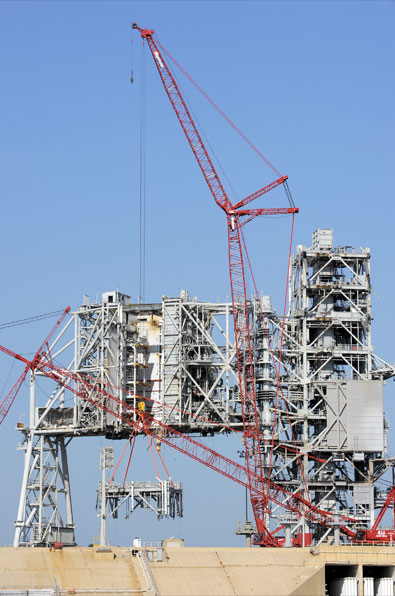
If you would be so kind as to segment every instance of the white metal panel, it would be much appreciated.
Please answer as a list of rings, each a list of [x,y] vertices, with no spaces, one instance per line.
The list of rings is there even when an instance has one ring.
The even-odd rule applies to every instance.
[[[312,245],[313,250],[329,250],[333,248],[333,229],[320,229],[320,228],[313,232],[313,247]]]
[[[363,483],[365,484],[360,484],[354,485],[353,494],[354,502],[358,505],[368,505],[371,501],[372,486],[368,483]]]
[[[385,577],[387,578],[376,578],[374,581],[374,596],[394,596],[394,579]]]
[[[374,593],[374,578],[372,577],[365,577],[363,580],[363,596],[375,596]]]
[[[347,396],[344,383],[332,383],[327,385],[327,394],[326,398],[327,408],[327,425],[328,429],[327,438],[327,444],[329,448],[338,449],[345,449],[347,438]]]
[[[353,577],[347,577],[349,578],[345,578],[344,587],[344,591],[341,596],[358,596],[358,579]]]
[[[338,383],[328,384],[326,400],[327,406],[327,425],[329,430],[327,434],[327,446],[334,449],[345,449],[349,451],[366,452],[381,452],[384,448],[383,403],[383,381],[352,380]]]
[[[373,452],[381,452],[384,448],[383,407],[383,385],[382,381],[348,381],[346,390],[348,403],[347,412],[348,436],[347,444],[349,449],[358,451]]]
[[[165,420],[167,424],[179,422],[180,414],[176,407],[181,408],[181,373],[180,368],[182,361],[182,338],[181,304],[180,299],[166,299],[163,303],[163,356],[162,365],[163,369],[162,398],[167,407],[164,412]]]
[[[347,577],[345,578],[340,578],[336,579],[331,582],[329,592],[330,596],[358,596],[358,579],[354,577]]]

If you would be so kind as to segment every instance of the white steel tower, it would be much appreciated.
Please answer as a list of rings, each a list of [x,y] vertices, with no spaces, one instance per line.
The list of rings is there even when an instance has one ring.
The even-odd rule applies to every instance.
[[[252,297],[249,308],[262,461],[265,476],[290,492],[300,494],[322,510],[355,518],[354,526],[371,527],[375,508],[381,505],[386,494],[378,490],[376,482],[394,461],[386,456],[386,423],[383,410],[383,383],[395,374],[394,368],[374,354],[371,342],[370,250],[333,246],[333,230],[316,230],[311,248],[299,245],[291,263],[289,312],[284,322],[274,310],[268,296]],[[161,304],[134,304],[127,295],[116,292],[104,292],[101,302],[91,304],[87,296],[50,345],[52,358],[90,381],[92,389],[104,387],[119,400],[117,412],[104,410],[49,380],[46,400],[39,405],[34,388],[39,371],[31,376],[30,425],[18,425],[24,435],[25,465],[16,526],[14,546],[45,545],[59,541],[70,545],[75,544],[67,450],[70,440],[98,436],[121,440],[131,437],[131,427],[117,415],[124,415],[125,403],[135,409],[127,414],[137,422],[139,407],[159,421],[187,434],[211,435],[242,429],[242,411],[239,397],[237,367],[232,328],[232,304],[200,302],[183,291],[179,297],[163,297]],[[122,485],[101,481],[101,519],[116,515],[121,505],[126,504],[128,515],[139,506],[155,511],[159,518],[182,515],[182,485],[161,480],[157,483],[128,481]],[[264,522],[273,529],[284,525],[287,544],[304,544],[312,538],[317,542],[342,540],[338,525],[307,524],[302,515],[284,516],[284,507],[273,505]],[[159,423],[155,433],[156,447],[160,452],[162,433]],[[248,535],[254,533],[250,523]]]

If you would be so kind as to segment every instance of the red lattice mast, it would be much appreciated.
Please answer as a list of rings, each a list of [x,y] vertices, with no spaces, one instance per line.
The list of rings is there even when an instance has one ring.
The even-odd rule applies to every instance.
[[[251,502],[258,533],[264,537],[262,543],[271,543],[270,531],[265,522],[270,496],[267,484],[262,494],[263,467],[262,463],[260,433],[254,378],[254,363],[252,354],[245,272],[240,230],[243,225],[257,216],[299,212],[296,207],[259,209],[250,210],[244,209],[245,205],[282,184],[286,186],[287,176],[283,176],[233,205],[228,197],[178,86],[153,36],[155,31],[141,28],[134,23],[132,27],[140,32],[142,37],[148,44],[163,85],[182,128],[216,203],[226,214],[227,225],[229,266],[238,372],[240,397],[242,409],[246,469]]]

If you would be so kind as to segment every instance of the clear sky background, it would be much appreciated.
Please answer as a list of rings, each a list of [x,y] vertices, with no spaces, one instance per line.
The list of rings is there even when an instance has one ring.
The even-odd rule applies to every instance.
[[[2,231],[0,238],[2,261],[1,323],[80,304],[84,293],[95,299],[101,292],[118,288],[138,299],[139,122],[140,118],[141,46],[138,34],[131,45],[131,21],[155,30],[161,42],[284,175],[288,174],[290,187],[300,212],[296,219],[294,244],[311,245],[311,233],[318,227],[334,227],[336,245],[372,247],[373,339],[378,355],[395,362],[393,344],[394,248],[394,110],[395,2],[285,2],[186,2],[4,1],[0,3],[1,119],[0,123]],[[182,287],[204,300],[229,299],[225,220],[213,201],[164,92],[149,52],[146,56],[146,190],[147,210],[146,301],[160,302],[162,294],[177,295]],[[109,535],[114,544],[129,544],[134,535],[152,541],[171,535],[183,536],[190,545],[242,545],[244,540],[233,535],[236,522],[244,517],[244,490],[168,452],[168,462],[173,478],[185,483],[185,519],[174,522],[156,522],[148,512],[109,523]],[[180,81],[234,189],[233,197],[242,197],[273,180],[274,176],[181,77]],[[247,235],[259,290],[272,295],[276,308],[282,308],[290,218],[255,220]],[[104,441],[74,439],[69,454],[78,543],[87,545],[98,532],[94,495],[99,481],[99,448]],[[2,472],[0,544],[12,541],[23,463],[14,426],[28,410],[28,388],[24,387],[0,431]],[[0,331],[0,343],[24,353],[34,353],[53,323],[47,321]],[[18,364],[0,356],[0,388],[5,394],[20,371]],[[154,479],[155,473],[141,445],[134,479]],[[386,389],[386,409],[395,425],[394,386],[391,380]],[[282,194],[265,197],[265,205],[284,205]],[[129,84],[133,45],[135,84]],[[218,437],[212,445],[219,450],[228,449]],[[395,452],[395,442],[390,434],[390,452]]]

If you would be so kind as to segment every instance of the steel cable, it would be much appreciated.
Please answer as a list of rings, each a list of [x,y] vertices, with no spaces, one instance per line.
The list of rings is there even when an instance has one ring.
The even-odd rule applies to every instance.
[[[6,323],[0,324],[0,330],[29,323],[38,321],[53,317],[58,315],[62,313],[63,309],[58,310],[50,312],[23,319],[13,321]]]

